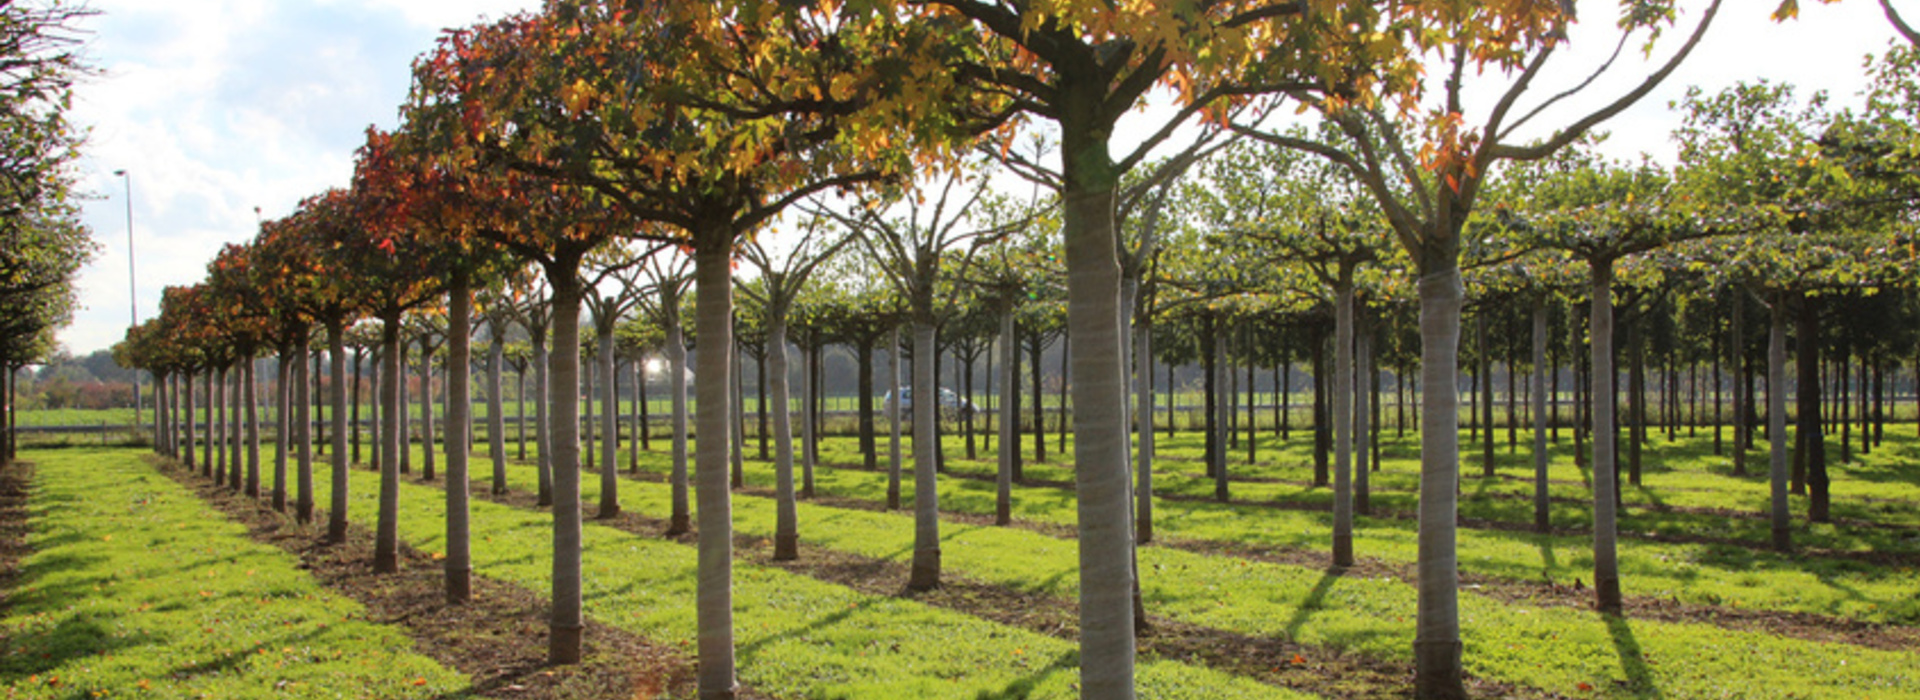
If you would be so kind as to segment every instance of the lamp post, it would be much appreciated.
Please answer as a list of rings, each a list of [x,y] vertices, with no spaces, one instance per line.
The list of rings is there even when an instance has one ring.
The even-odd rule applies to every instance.
[[[131,328],[138,326],[137,297],[137,289],[135,279],[134,237],[130,174],[124,169],[114,171],[114,175],[119,176],[123,181],[126,198],[127,224],[129,249],[128,250]],[[140,372],[136,367],[133,372],[132,386],[135,431],[137,432],[141,417]]]

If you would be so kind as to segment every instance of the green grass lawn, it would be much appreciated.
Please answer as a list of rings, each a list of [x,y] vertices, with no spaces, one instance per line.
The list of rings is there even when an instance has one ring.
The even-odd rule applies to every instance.
[[[467,678],[411,651],[412,641],[395,628],[365,621],[361,605],[325,591],[282,550],[248,540],[245,530],[145,464],[137,450],[67,449],[23,453],[37,467],[29,509],[32,550],[12,584],[0,629],[0,681],[11,698],[152,697],[319,697],[438,698],[464,695]]]
[[[1469,669],[1479,677],[1576,696],[1582,683],[1623,697],[1781,697],[1786,695],[1896,697],[1920,696],[1920,656],[1784,638],[1711,626],[1611,618],[1563,607],[1515,606],[1467,592],[1462,595],[1462,621]],[[1334,650],[1399,660],[1411,646],[1414,590],[1399,581],[1332,575],[1319,570],[1151,547],[1140,552],[1148,610],[1180,620],[1250,635],[1285,638]],[[1078,585],[1073,543],[1029,531],[943,523],[943,556],[949,571],[994,584],[1072,599]],[[878,558],[904,561],[911,554],[913,533],[910,516],[801,505],[803,542]],[[771,537],[774,505],[769,498],[735,497],[735,532]],[[667,515],[669,491],[664,484],[628,481],[621,484],[623,505],[659,517]],[[532,468],[513,469],[516,489],[533,488]],[[835,481],[877,475],[840,471],[828,477]],[[1733,677],[1752,679],[1751,691],[1728,685]],[[598,494],[597,481],[589,480],[583,488],[590,501]],[[642,461],[658,467],[658,454]],[[944,509],[950,488],[941,489]]]
[[[868,595],[774,568],[736,564],[733,584],[740,680],[776,696],[802,698],[1070,698],[1077,694],[1077,650],[1069,642],[895,597]],[[689,645],[694,641],[695,548],[590,523],[585,527],[585,603],[590,618],[670,643]],[[549,590],[551,527],[547,515],[476,500],[473,505],[475,572],[544,593]],[[1205,668],[1166,661],[1145,661],[1139,668],[1140,695],[1152,698],[1289,698],[1301,695]],[[402,487],[401,538],[426,551],[444,550],[444,498],[437,488],[408,483]],[[354,471],[350,513],[355,522],[371,526],[376,505],[377,474]],[[318,501],[328,502],[324,484]]]

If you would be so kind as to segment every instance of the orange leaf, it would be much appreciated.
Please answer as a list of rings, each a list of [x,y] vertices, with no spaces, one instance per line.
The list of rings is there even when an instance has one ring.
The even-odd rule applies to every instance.
[[[1298,665],[1304,665],[1307,661],[1303,655],[1297,653],[1291,658],[1291,663]]]

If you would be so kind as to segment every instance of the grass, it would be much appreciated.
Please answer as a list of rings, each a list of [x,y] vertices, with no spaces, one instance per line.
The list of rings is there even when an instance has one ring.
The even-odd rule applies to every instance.
[[[1845,559],[1787,555],[1735,545],[1667,543],[1624,537],[1620,543],[1623,583],[1627,594],[1688,602],[1840,616],[1872,622],[1920,624],[1920,570],[1911,565],[1892,567]],[[1307,551],[1326,551],[1330,542],[1331,516],[1324,512],[1163,499],[1156,504],[1156,532],[1163,538],[1226,542]],[[1524,532],[1463,528],[1459,533],[1458,554],[1463,572],[1517,581],[1592,579],[1591,537],[1540,535]],[[1355,547],[1357,555],[1406,565],[1417,560],[1417,525],[1411,520],[1356,518]],[[1015,489],[1014,517],[1067,526],[1075,524],[1075,502],[1069,490],[1032,486]],[[883,501],[885,474],[830,468],[817,471],[817,489],[823,494]],[[943,510],[982,514],[993,513],[994,487],[990,482],[948,478],[939,484]],[[860,463],[856,445],[850,440],[832,440],[822,449],[827,463]],[[1386,464],[1386,478],[1418,482],[1410,459]],[[1027,465],[1028,477],[1071,480],[1065,467]],[[988,474],[987,463],[949,458],[949,468]],[[642,458],[642,468],[664,473],[669,463],[662,454]],[[1622,527],[1627,532],[1648,519],[1679,518],[1676,514],[1632,515]],[[749,483],[771,485],[770,467],[749,469]],[[1158,475],[1192,467],[1176,460],[1157,460]],[[1301,487],[1235,483],[1237,498],[1261,486],[1273,489]],[[1530,506],[1519,502],[1526,515],[1508,516],[1516,522],[1531,522]],[[1569,459],[1553,478],[1573,478]],[[1473,512],[1475,499],[1463,496],[1462,512]],[[1471,495],[1480,480],[1470,477],[1462,482]],[[1173,482],[1179,489],[1179,479],[1162,476],[1159,483]],[[1555,504],[1555,510],[1577,510],[1572,506]],[[1797,521],[1801,537],[1808,526]],[[1816,533],[1835,526],[1815,526]],[[1836,484],[1847,477],[1837,471]],[[902,488],[910,502],[911,488]]]
[[[33,553],[23,561],[0,626],[0,680],[10,698],[147,697],[443,697],[463,695],[467,679],[411,651],[412,641],[393,627],[368,622],[359,604],[330,594],[297,568],[295,559],[275,548],[250,541],[242,527],[213,510],[171,480],[151,471],[132,450],[73,449],[27,453],[37,472],[30,504]]]
[[[1077,651],[1073,643],[895,597],[872,596],[774,568],[736,564],[733,586],[740,679],[766,693],[795,698],[1068,698],[1077,695]],[[585,529],[585,605],[590,618],[670,643],[689,645],[694,641],[695,551],[692,547],[589,523]],[[549,590],[551,527],[547,515],[476,500],[472,506],[475,572],[544,593]],[[1163,660],[1143,662],[1139,669],[1140,695],[1154,698],[1293,698],[1301,695],[1208,669]],[[437,488],[406,483],[402,489],[401,538],[430,552],[444,549],[444,498]],[[373,522],[377,474],[354,471],[350,515],[357,523]]]
[[[1577,696],[1581,683],[1623,697],[1751,697],[1866,695],[1874,697],[1920,697],[1920,661],[1914,655],[1819,643],[1697,624],[1680,624],[1607,617],[1562,607],[1515,606],[1469,593],[1460,597],[1469,670],[1481,677]],[[1386,659],[1403,658],[1413,639],[1414,588],[1397,581],[1342,576],[1304,567],[1262,563],[1151,546],[1140,551],[1144,593],[1150,611],[1189,622],[1251,635],[1283,639]],[[1022,530],[950,524],[942,523],[943,558],[949,571],[999,585],[1072,599],[1078,585],[1073,543]],[[911,554],[913,534],[910,516],[801,505],[802,540],[810,544],[877,558],[903,560]],[[770,537],[774,505],[769,498],[735,497],[735,533]],[[623,505],[657,516],[668,513],[668,488],[660,483],[623,482]],[[532,469],[514,468],[515,488],[532,488]],[[1726,684],[1734,677],[1752,680],[1747,692]],[[597,481],[582,487],[590,501],[597,493]]]

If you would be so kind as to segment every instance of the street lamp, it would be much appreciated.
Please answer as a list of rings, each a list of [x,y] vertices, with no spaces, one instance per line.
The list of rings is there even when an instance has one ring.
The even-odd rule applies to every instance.
[[[134,237],[130,175],[126,169],[119,169],[113,173],[122,179],[125,187],[129,252],[129,275],[131,328],[138,326],[137,299],[137,290],[135,278]],[[133,392],[134,424],[136,432],[141,421],[140,370],[136,367],[133,372]]]

